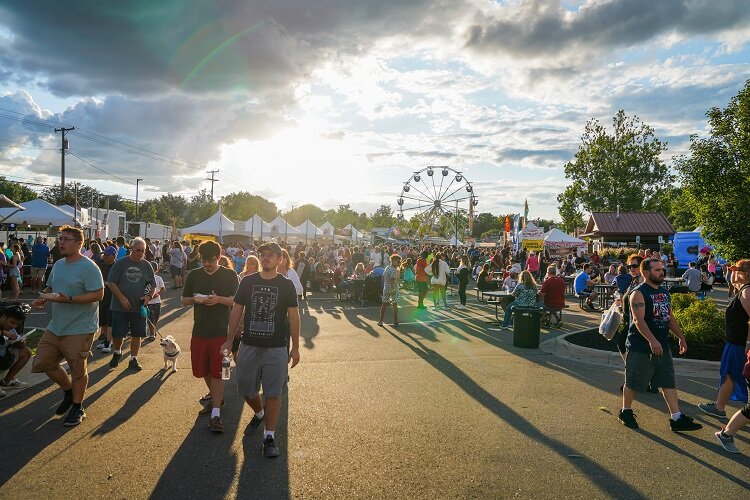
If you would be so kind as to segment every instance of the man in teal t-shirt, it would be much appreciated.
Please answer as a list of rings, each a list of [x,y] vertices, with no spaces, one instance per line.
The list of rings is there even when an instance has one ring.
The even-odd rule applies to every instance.
[[[63,225],[58,241],[62,258],[54,264],[48,280],[44,298],[37,299],[31,304],[38,309],[43,308],[46,302],[52,302],[51,320],[38,345],[32,368],[33,373],[44,373],[64,390],[63,400],[55,412],[58,416],[70,410],[64,422],[64,426],[77,426],[86,417],[82,404],[88,382],[87,363],[94,335],[98,327],[98,303],[103,298],[104,288],[102,275],[95,263],[81,254],[83,235],[81,229]],[[59,364],[65,358],[71,371],[71,377]]]

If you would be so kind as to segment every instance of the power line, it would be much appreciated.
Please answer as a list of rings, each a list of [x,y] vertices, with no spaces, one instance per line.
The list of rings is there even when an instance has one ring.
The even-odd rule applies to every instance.
[[[125,183],[132,185],[136,184],[118,176],[98,167],[87,161],[75,154],[69,152],[70,155],[76,158],[87,165],[93,168]]]

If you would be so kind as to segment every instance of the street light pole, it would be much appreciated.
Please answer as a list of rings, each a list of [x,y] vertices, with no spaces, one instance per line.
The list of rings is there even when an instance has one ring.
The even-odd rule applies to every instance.
[[[135,212],[135,219],[137,223],[138,221],[138,208],[139,188],[139,183],[145,179],[139,178],[137,179],[136,180],[136,191]]]

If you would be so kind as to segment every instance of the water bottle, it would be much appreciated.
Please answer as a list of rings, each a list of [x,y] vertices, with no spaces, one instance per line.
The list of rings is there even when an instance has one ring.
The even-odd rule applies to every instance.
[[[223,352],[222,365],[221,363],[222,369],[222,377],[221,375],[222,380],[229,380],[231,373],[230,369],[231,361],[230,352],[226,350]]]

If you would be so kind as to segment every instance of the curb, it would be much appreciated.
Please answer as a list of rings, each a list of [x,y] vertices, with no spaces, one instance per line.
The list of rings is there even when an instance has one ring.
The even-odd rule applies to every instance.
[[[574,360],[589,364],[619,369],[625,368],[620,353],[604,351],[580,346],[568,342],[565,338],[571,335],[594,330],[589,328],[567,333],[541,343],[539,347],[542,351],[562,358]],[[720,362],[700,360],[674,358],[675,375],[709,378],[715,378],[719,377]]]
[[[26,387],[14,389],[15,388],[3,388],[7,395],[3,398],[0,398],[0,401],[11,398],[15,395],[23,392],[49,380],[50,380],[45,373],[32,373],[31,370],[35,356],[35,354],[16,376],[17,379],[28,384]],[[60,365],[67,370],[67,361],[63,360]],[[5,376],[6,370],[0,372],[0,376]]]

